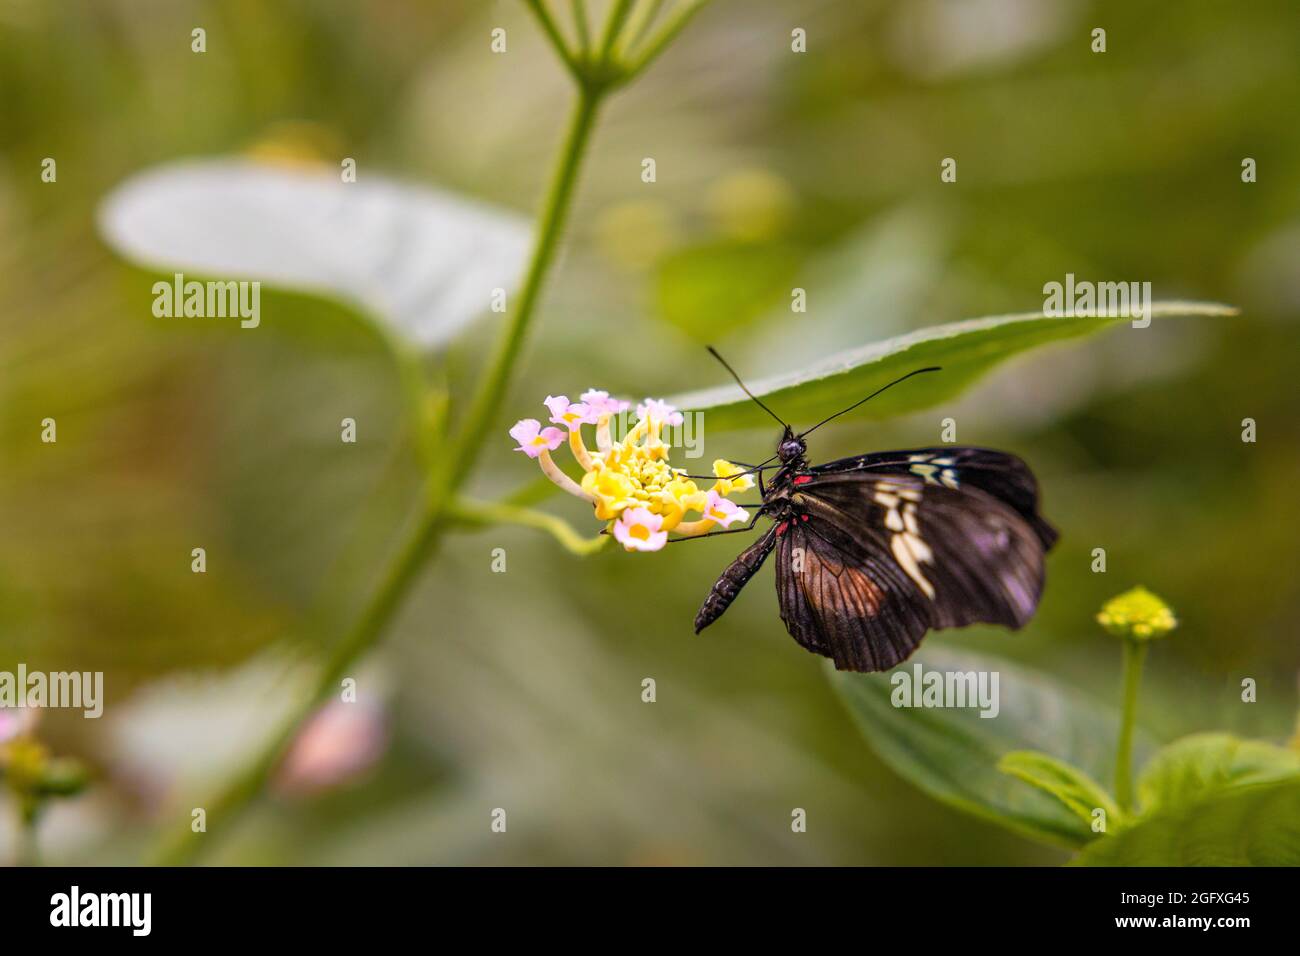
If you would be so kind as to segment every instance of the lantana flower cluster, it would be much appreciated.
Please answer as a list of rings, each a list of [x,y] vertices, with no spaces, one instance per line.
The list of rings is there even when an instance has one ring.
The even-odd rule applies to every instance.
[[[595,389],[584,392],[576,403],[563,396],[548,396],[545,400],[551,426],[544,426],[536,419],[522,419],[509,431],[521,452],[538,461],[544,474],[563,490],[592,504],[596,519],[609,523],[607,529],[627,551],[656,551],[667,545],[670,533],[680,537],[694,536],[749,519],[749,514],[727,496],[753,488],[754,478],[736,465],[720,458],[713,463],[714,484],[704,491],[686,472],[667,463],[671,447],[663,438],[664,426],[677,427],[684,421],[681,412],[662,401],[650,399],[636,406],[637,422],[620,442],[612,439],[611,420],[632,407],[629,402],[612,398],[607,392]],[[584,472],[580,481],[574,481],[552,460],[551,453],[567,440],[571,453]],[[583,427],[594,426],[596,449],[591,451],[584,441]]]

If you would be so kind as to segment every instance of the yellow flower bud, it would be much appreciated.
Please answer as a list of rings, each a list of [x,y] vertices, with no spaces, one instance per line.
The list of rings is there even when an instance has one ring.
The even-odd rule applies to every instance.
[[[1177,626],[1177,621],[1170,607],[1160,598],[1140,585],[1105,602],[1096,619],[1111,635],[1141,641],[1157,639],[1165,636]]]

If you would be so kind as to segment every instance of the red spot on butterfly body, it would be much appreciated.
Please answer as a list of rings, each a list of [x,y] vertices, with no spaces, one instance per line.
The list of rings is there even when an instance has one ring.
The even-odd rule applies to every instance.
[[[799,476],[794,478],[793,483],[796,485],[800,485],[805,484],[812,481],[812,477],[805,475],[806,476]]]
[[[783,534],[788,528],[790,522],[786,521],[778,525],[776,529],[776,534],[779,535]]]

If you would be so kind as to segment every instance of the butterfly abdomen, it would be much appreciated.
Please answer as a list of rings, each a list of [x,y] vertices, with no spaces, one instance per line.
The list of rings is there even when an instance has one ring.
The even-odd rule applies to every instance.
[[[722,573],[712,587],[695,618],[694,629],[697,634],[723,614],[746,584],[759,569],[773,549],[776,539],[776,530],[772,528],[738,556]]]

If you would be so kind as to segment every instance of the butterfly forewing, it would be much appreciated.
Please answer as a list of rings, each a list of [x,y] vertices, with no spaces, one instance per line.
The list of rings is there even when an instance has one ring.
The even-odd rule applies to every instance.
[[[1011,506],[1033,529],[1045,549],[1051,548],[1058,534],[1038,513],[1038,486],[1032,472],[1022,460],[1008,453],[983,448],[946,446],[899,451],[884,452],[833,461],[809,469],[809,476],[822,488],[838,482],[855,483],[863,480],[865,473],[904,475],[919,479],[927,487],[945,487],[956,490],[976,488]]]

